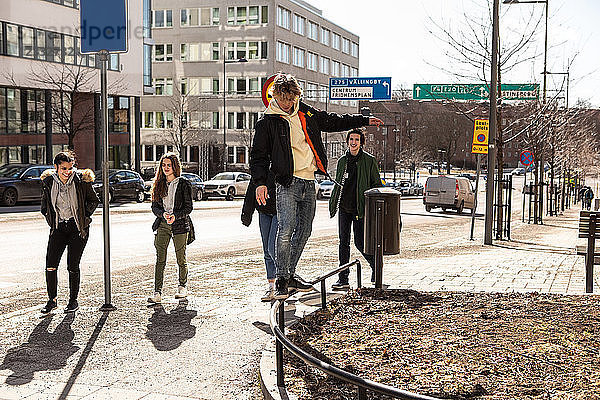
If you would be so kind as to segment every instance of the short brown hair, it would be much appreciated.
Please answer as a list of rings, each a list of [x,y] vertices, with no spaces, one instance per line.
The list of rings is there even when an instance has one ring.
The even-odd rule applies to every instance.
[[[291,94],[297,96],[302,96],[302,90],[298,82],[294,76],[290,74],[278,73],[274,80],[273,89],[273,94],[283,95],[286,94]]]

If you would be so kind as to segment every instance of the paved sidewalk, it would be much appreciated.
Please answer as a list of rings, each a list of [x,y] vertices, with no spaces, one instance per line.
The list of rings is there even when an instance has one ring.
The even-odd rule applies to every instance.
[[[152,290],[152,265],[147,265],[117,273],[113,277],[113,302],[119,309],[109,314],[100,313],[97,307],[103,303],[102,281],[84,282],[81,295],[81,310],[73,317],[59,312],[50,317],[40,318],[39,309],[45,294],[42,290],[24,295],[0,306],[0,367],[0,399],[236,399],[260,399],[257,374],[260,353],[272,340],[267,323],[269,306],[259,301],[264,281],[264,267],[261,252],[257,251],[214,260],[200,259],[190,261],[190,295],[188,303],[174,300],[176,272],[171,262],[166,271],[165,304],[146,308],[145,299]],[[384,282],[392,287],[432,290],[539,291],[570,294],[584,294],[584,257],[574,255],[578,210],[569,210],[562,217],[546,218],[544,225],[513,224],[513,242],[496,242],[494,246],[481,246],[481,240],[468,241],[469,218],[450,218],[441,225],[420,227],[402,232],[402,255],[385,257]],[[298,271],[307,278],[322,274],[337,264],[337,237],[310,241]],[[300,316],[312,310],[319,301],[318,293],[311,293],[288,304],[286,316]],[[62,287],[59,293],[60,308],[65,306],[66,288]],[[482,221],[478,219],[476,237],[481,238]],[[368,281],[368,266],[364,271],[363,281]]]

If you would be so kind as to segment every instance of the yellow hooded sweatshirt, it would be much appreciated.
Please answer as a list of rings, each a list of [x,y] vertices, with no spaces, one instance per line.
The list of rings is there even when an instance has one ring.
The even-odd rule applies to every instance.
[[[297,101],[291,114],[289,114],[280,108],[275,99],[271,99],[269,106],[265,112],[267,114],[272,114],[281,115],[290,125],[290,136],[294,166],[293,176],[307,180],[314,180],[314,174],[317,169],[316,165],[315,156],[306,140],[304,131],[302,127],[300,119],[298,115],[299,101]]]

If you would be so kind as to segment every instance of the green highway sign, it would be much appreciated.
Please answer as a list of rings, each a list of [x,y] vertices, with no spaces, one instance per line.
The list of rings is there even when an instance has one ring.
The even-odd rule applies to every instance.
[[[487,100],[489,96],[489,86],[485,84],[413,84],[413,99],[417,100],[422,99],[442,99],[465,100]],[[540,84],[501,84],[502,95],[501,100],[533,100],[538,99],[540,90]]]

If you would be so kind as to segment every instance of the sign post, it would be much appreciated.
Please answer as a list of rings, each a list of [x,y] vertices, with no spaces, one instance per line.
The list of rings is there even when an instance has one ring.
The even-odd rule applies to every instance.
[[[386,77],[364,78],[355,77],[353,78],[329,78],[329,100],[387,100],[391,99],[391,77]]]
[[[103,156],[102,165],[103,211],[104,255],[104,274],[105,302],[100,311],[112,311],[117,309],[111,302],[110,253],[109,191],[108,120],[107,95],[107,67],[111,52],[118,53],[127,53],[127,0],[80,0],[81,50],[82,54],[96,53],[101,61],[100,83],[101,89],[102,151]]]
[[[474,231],[475,213],[477,205],[477,200],[480,172],[480,168],[481,154],[488,154],[488,144],[489,122],[488,120],[478,119],[474,123],[474,132],[473,136],[472,153],[477,153],[477,160],[476,181],[474,197],[474,205],[471,211],[471,223],[470,240],[474,240]]]
[[[489,97],[489,85],[482,83],[478,84],[413,84],[413,99],[418,100],[436,99],[469,100],[487,100]],[[538,84],[501,84],[502,100],[535,100],[539,98],[540,89]]]
[[[528,167],[532,164],[534,160],[534,156],[532,151],[528,150],[523,150],[520,155],[520,162],[524,167],[525,172],[524,173],[523,199],[522,220],[524,223],[525,207],[525,197],[527,185],[527,171]],[[529,195],[532,193],[528,193]]]

